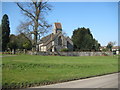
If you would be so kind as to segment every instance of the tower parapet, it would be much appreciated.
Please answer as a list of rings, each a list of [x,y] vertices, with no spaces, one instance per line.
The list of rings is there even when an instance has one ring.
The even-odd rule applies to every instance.
[[[62,32],[62,27],[61,23],[57,22],[55,23],[54,24],[53,33],[55,34],[59,32]]]

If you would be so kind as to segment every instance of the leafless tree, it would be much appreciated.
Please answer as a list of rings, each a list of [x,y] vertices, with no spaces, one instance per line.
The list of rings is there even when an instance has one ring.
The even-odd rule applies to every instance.
[[[31,0],[31,2],[18,2],[16,3],[17,5],[21,10],[23,15],[27,16],[27,21],[26,19],[23,23],[22,21],[21,24],[19,27],[19,31],[24,32],[29,32],[29,33],[34,35],[33,45],[36,46],[37,44],[38,37],[40,37],[40,35],[45,33],[50,26],[51,28],[51,25],[49,25],[44,16],[49,13],[47,12],[50,11],[52,7],[49,3],[48,5],[48,1],[38,0]]]

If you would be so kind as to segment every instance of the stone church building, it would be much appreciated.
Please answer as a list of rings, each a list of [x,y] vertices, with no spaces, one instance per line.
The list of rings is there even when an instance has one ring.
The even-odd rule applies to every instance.
[[[73,44],[72,40],[68,37],[64,36],[62,33],[62,27],[61,23],[56,22],[55,24],[54,22],[54,25],[53,32],[45,37],[42,38],[38,43],[38,47],[39,51],[48,52],[57,52],[61,50],[62,49],[66,48],[71,51],[73,50]]]

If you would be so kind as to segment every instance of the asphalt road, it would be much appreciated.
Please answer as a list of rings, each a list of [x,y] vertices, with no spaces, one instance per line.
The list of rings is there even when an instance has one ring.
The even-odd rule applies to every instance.
[[[118,88],[118,73],[114,73],[116,74],[112,74],[101,76],[91,78],[78,80],[67,82],[55,84],[43,86],[33,87],[34,88]]]

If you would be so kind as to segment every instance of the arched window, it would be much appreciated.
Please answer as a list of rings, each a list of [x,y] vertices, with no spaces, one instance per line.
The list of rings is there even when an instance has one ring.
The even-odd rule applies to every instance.
[[[62,36],[58,37],[58,45],[62,45],[62,41],[61,37]]]
[[[69,48],[70,43],[67,41],[67,48]]]

